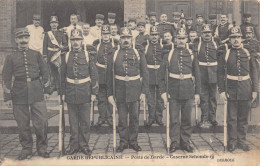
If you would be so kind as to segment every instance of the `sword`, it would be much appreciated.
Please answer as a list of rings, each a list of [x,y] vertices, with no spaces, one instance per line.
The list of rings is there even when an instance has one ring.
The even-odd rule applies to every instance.
[[[166,67],[166,96],[167,100],[166,109],[166,140],[167,152],[169,155],[170,151],[170,135],[169,137],[170,132],[169,134],[170,128],[170,119],[169,108],[168,93],[168,74],[169,76],[168,69],[168,64]]]
[[[91,101],[91,105],[90,114],[90,122],[91,126],[94,126],[94,101]]]
[[[227,101],[224,101],[224,126],[223,124],[224,128],[224,152],[226,152],[227,142]]]
[[[145,97],[143,102],[144,106],[144,126],[148,125],[147,124],[147,120],[146,109],[146,97]]]

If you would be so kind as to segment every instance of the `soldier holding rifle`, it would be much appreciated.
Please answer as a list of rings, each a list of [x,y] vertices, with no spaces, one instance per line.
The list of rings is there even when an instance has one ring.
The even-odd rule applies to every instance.
[[[145,95],[148,90],[148,74],[146,61],[141,49],[139,45],[136,49],[134,44],[133,46],[132,39],[133,41],[131,30],[126,27],[122,27],[120,35],[120,46],[117,50],[113,50],[110,54],[108,60],[107,73],[107,77],[108,99],[111,104],[118,109],[119,119],[118,127],[120,139],[120,144],[118,148],[117,147],[117,152],[122,152],[129,147],[136,151],[141,151],[141,148],[138,144],[137,139],[138,135],[139,119],[139,100],[144,101]],[[127,124],[127,116],[129,112],[130,119],[129,126]]]

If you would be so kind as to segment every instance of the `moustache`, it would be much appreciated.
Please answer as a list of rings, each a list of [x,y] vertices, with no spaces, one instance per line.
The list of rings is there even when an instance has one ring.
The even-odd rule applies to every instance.
[[[126,41],[125,41],[124,40],[123,45],[126,45],[130,43]]]
[[[25,41],[21,42],[19,43],[21,44],[28,44],[28,42],[23,42]]]

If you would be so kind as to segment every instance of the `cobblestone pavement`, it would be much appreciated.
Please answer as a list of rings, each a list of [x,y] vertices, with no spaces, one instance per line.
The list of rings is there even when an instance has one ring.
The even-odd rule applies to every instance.
[[[124,158],[131,158],[132,155],[143,155],[141,154],[152,155],[161,154],[166,155],[166,139],[165,134],[157,133],[139,133],[138,142],[142,149],[142,151],[137,153],[131,149],[127,149],[121,154],[115,154],[117,155],[124,156]],[[201,134],[193,134],[191,138],[191,143],[195,150],[195,154],[210,154],[216,156],[222,156],[224,151],[223,146],[223,133],[212,134],[214,133],[203,133]],[[0,137],[1,146],[0,149],[0,157],[2,161],[7,159],[11,159],[16,160],[22,148],[19,142],[18,134],[1,134]],[[113,155],[112,147],[113,145],[113,139],[112,134],[96,134],[92,133],[90,138],[89,145],[92,150],[92,155],[111,156]],[[59,155],[58,146],[58,133],[52,133],[48,135],[48,150],[51,158],[55,158]],[[250,147],[252,151],[260,151],[260,133],[250,133],[247,137],[247,143]],[[67,149],[68,147],[70,134],[66,132],[65,141],[65,145]],[[185,151],[177,150],[173,155],[188,155]],[[37,154],[35,144],[35,134],[34,137],[33,158],[37,158]],[[236,149],[233,154],[239,154],[246,153],[242,151],[242,150]],[[119,137],[117,133],[117,146],[119,143]],[[83,155],[82,153],[77,155]]]

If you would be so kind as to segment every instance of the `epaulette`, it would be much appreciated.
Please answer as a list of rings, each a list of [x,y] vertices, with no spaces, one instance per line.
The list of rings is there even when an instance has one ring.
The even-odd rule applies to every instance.
[[[93,46],[95,46],[99,44],[100,40],[99,39],[95,39],[97,40],[93,41]]]
[[[94,46],[90,45],[87,44],[86,47],[89,53],[92,54],[96,54],[96,48]]]

